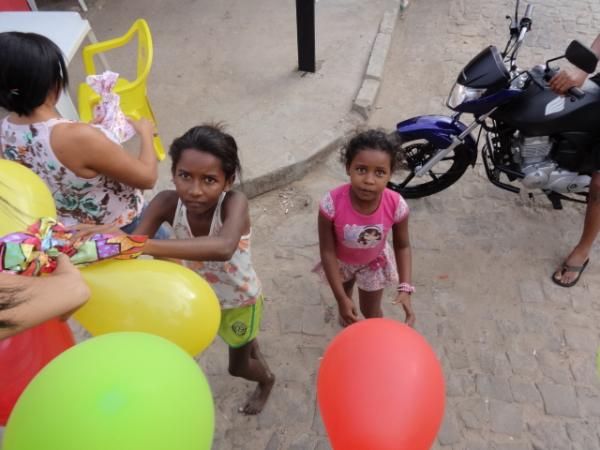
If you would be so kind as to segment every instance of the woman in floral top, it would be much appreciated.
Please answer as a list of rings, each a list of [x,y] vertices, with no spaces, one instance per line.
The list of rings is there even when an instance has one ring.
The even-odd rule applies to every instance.
[[[55,110],[55,104],[68,83],[66,64],[59,48],[51,40],[33,33],[5,32],[0,34],[0,106],[11,112],[0,124],[0,157],[18,162],[31,169],[43,179],[50,189],[55,201],[59,220],[66,225],[81,223],[98,225],[115,224],[125,228],[136,221],[143,208],[142,189],[152,188],[157,180],[157,162],[153,148],[153,126],[148,120],[132,121],[132,125],[141,137],[141,147],[138,157],[132,157],[99,128],[87,124],[69,121],[60,117]]]

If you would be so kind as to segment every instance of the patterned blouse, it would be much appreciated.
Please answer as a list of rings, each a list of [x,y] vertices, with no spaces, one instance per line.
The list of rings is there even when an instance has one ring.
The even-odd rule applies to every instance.
[[[205,279],[211,286],[219,299],[222,308],[227,309],[253,305],[261,294],[261,285],[252,265],[250,247],[250,233],[241,237],[238,247],[229,261],[182,261],[183,265],[193,270]],[[173,225],[174,233],[178,239],[193,239],[193,235],[187,219],[187,210],[179,199]],[[209,236],[215,235],[222,229],[221,209],[226,193],[224,192],[220,197],[212,219]]]
[[[27,167],[40,176],[49,188],[55,201],[59,221],[68,226],[79,223],[96,224],[116,223],[120,227],[130,224],[141,212],[144,201],[141,191],[100,174],[88,179],[79,177],[59,161],[50,145],[50,137],[53,125],[70,121],[63,119],[53,119],[43,122],[25,125],[12,124],[6,117],[0,124],[0,149],[3,158],[17,162]]]

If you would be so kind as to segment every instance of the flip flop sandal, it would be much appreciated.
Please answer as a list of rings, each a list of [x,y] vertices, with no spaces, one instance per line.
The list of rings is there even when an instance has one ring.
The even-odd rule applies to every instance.
[[[568,283],[564,283],[560,280],[556,278],[556,273],[553,274],[551,278],[554,283],[562,287],[570,287],[574,286],[578,282],[581,275],[586,268],[589,262],[589,257],[583,264],[582,266],[571,266],[566,264],[566,263],[562,265],[561,270],[561,275],[563,275],[567,272],[573,272],[577,273],[576,278],[572,281]]]

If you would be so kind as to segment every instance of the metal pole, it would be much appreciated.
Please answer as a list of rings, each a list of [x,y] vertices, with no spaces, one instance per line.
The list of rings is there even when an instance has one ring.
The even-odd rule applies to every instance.
[[[315,51],[315,0],[296,0],[297,37],[298,47],[298,71],[315,72],[316,68]]]

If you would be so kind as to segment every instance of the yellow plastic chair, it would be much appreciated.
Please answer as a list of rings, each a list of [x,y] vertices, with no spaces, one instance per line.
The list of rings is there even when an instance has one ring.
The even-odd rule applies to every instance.
[[[151,33],[147,22],[143,19],[137,19],[127,33],[121,37],[89,45],[84,48],[82,53],[85,70],[87,75],[97,74],[93,56],[126,45],[136,34],[138,39],[137,70],[137,77],[133,82],[119,76],[114,92],[120,96],[120,106],[125,114],[136,119],[144,117],[156,124],[156,120],[147,96],[147,80],[153,60],[153,46]],[[99,102],[100,98],[85,82],[79,85],[78,96],[78,107],[81,120],[89,123],[93,117],[93,107]],[[159,136],[155,136],[153,143],[157,157],[161,160],[165,158],[165,152]]]

